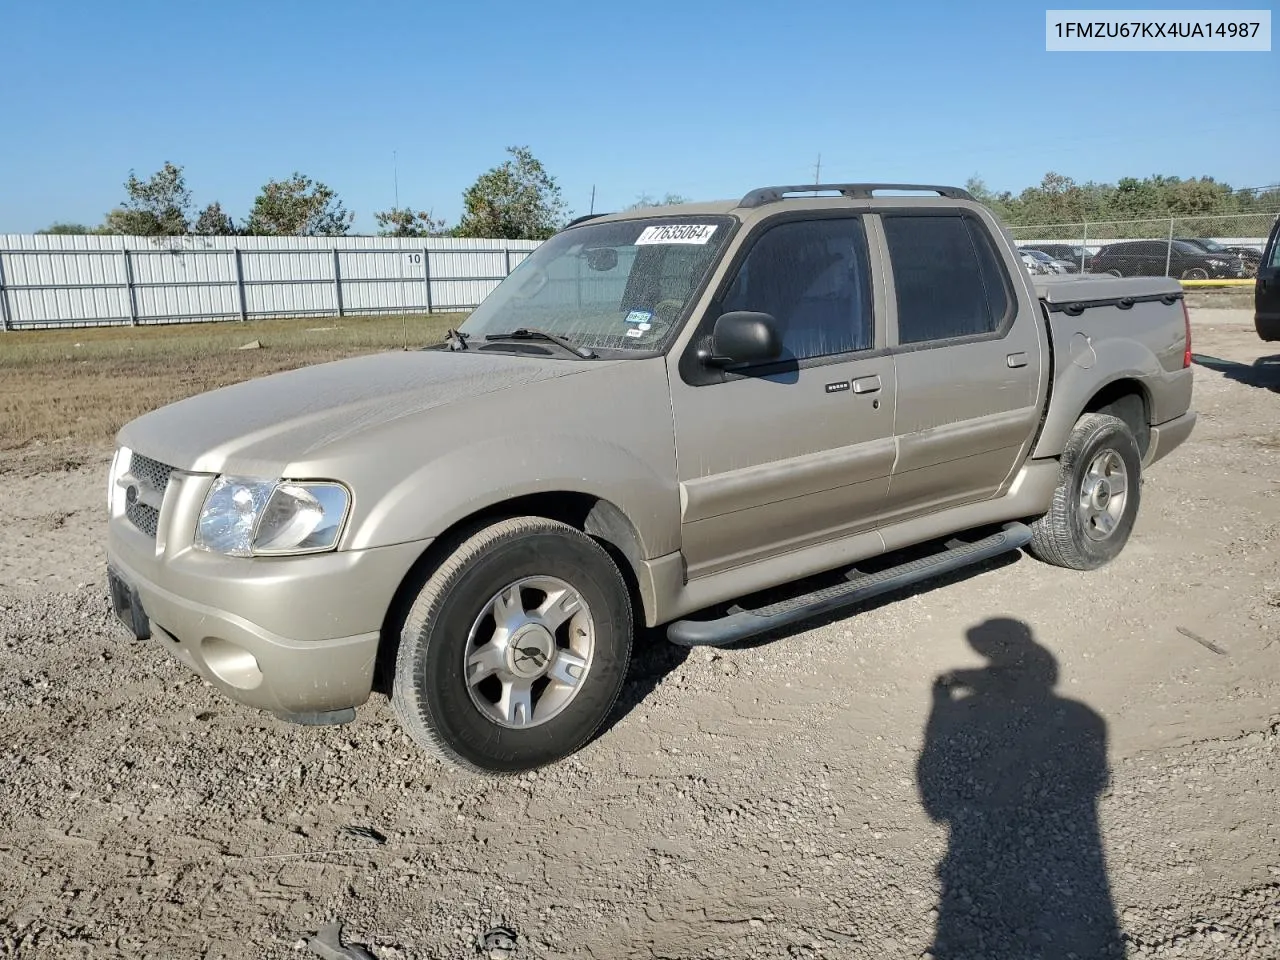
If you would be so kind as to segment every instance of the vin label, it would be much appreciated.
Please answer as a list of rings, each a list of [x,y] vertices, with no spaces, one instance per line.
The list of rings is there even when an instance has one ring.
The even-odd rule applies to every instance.
[[[1189,52],[1271,52],[1271,10],[1150,10],[1046,10],[1046,51],[1108,52],[1182,51]]]

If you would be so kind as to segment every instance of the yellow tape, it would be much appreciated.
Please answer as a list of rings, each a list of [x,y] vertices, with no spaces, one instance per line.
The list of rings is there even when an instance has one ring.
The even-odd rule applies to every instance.
[[[1254,286],[1256,281],[1253,279],[1207,279],[1205,280],[1180,280],[1181,285],[1185,287],[1203,287],[1226,286]]]

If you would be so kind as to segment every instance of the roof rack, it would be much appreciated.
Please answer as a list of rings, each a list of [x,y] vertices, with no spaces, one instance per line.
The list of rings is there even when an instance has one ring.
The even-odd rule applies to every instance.
[[[892,183],[843,183],[839,184],[819,184],[776,186],[758,188],[747,193],[737,205],[741,208],[751,208],[782,200],[786,195],[819,192],[837,192],[849,199],[873,199],[875,191],[908,191],[933,193],[949,199],[974,200],[973,196],[964,189],[948,186]]]
[[[566,229],[586,221],[593,219],[610,215],[611,214],[603,212],[599,214],[592,213],[578,217],[568,222],[562,229]]]

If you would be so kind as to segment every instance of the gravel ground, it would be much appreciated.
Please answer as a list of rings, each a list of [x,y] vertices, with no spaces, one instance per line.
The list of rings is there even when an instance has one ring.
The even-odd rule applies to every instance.
[[[1021,557],[849,616],[732,650],[685,652],[645,637],[624,699],[611,726],[579,755],[558,767],[500,782],[469,776],[421,757],[377,697],[345,728],[297,728],[232,704],[154,648],[125,638],[109,616],[102,575],[104,454],[44,449],[4,455],[0,578],[0,957],[304,958],[306,939],[333,917],[379,958],[476,957],[478,936],[500,924],[513,930],[517,958],[885,957],[1068,957],[1121,956],[1280,958],[1280,368],[1253,364],[1265,353],[1240,310],[1196,313],[1198,427],[1191,441],[1148,475],[1138,529],[1123,556],[1102,572],[1075,575]]]

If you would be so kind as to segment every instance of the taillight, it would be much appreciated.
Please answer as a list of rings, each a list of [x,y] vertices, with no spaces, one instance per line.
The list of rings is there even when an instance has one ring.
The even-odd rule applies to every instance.
[[[1183,369],[1190,368],[1192,361],[1192,346],[1191,325],[1187,303],[1185,297],[1182,300],[1182,307],[1184,316],[1185,332],[1185,347],[1183,365]]]

